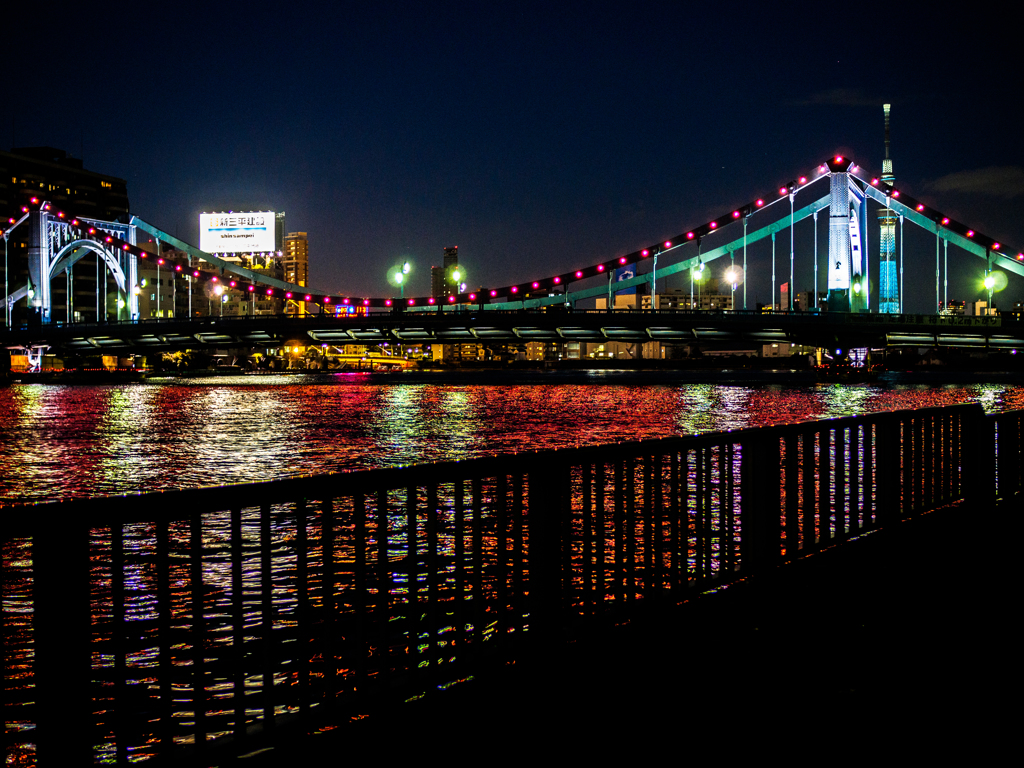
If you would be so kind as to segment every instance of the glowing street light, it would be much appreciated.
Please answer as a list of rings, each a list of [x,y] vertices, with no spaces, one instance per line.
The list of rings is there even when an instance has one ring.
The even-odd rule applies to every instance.
[[[992,303],[993,291],[996,286],[996,280],[994,274],[990,273],[985,277],[984,284],[985,287],[988,291],[988,304],[986,314],[992,314]]]
[[[740,280],[742,274],[742,270],[734,265],[731,265],[725,274],[725,276],[730,285],[731,293],[731,300],[730,305],[732,309],[735,309],[734,300],[734,293]]]
[[[408,281],[408,276],[412,270],[412,264],[408,261],[404,261],[402,264],[394,266],[388,273],[388,282],[393,286],[400,288],[401,298],[404,299],[404,289],[405,285]]]

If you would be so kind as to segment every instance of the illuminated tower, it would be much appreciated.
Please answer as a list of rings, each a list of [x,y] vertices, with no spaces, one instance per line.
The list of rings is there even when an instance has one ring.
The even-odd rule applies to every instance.
[[[895,256],[895,233],[897,217],[889,208],[879,212],[880,236],[879,273],[880,277],[879,308],[880,313],[899,313],[899,294],[897,268]],[[890,141],[889,124],[890,104],[883,104],[885,120],[885,158],[883,162],[881,181],[890,187],[895,183],[890,156]]]
[[[282,263],[285,281],[305,287],[308,286],[308,241],[306,232],[294,232],[283,236],[283,254]],[[286,314],[306,314],[306,306],[304,301],[289,300],[285,309]]]

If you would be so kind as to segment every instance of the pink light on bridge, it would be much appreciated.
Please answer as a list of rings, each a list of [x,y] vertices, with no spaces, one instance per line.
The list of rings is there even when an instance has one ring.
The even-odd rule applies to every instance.
[[[432,297],[428,299],[428,304],[432,305],[435,304],[435,299]]]
[[[290,292],[288,292],[284,295],[287,299],[291,299],[293,296],[294,295]]]
[[[254,292],[255,291],[255,287],[253,285],[249,285],[248,287],[248,291],[250,292]]]
[[[787,195],[789,191],[787,186],[781,186],[779,189],[779,194],[782,195]]]
[[[755,201],[755,205],[758,207],[762,207],[764,204],[764,200],[759,198]]]
[[[311,301],[312,299],[311,295],[307,294],[304,298],[305,301]]]
[[[448,299],[449,303],[454,303],[455,301],[455,297],[453,296],[449,296]]]
[[[582,271],[577,270],[575,273],[576,278],[581,278],[584,276],[583,275]]]
[[[492,297],[496,297],[497,295],[497,291],[492,289],[490,292],[490,296]]]
[[[798,180],[800,184],[806,184],[808,180],[806,176],[800,176]]]
[[[597,269],[599,273],[600,272],[603,272],[605,269],[604,265],[598,265]],[[644,253],[646,256],[646,251]]]
[[[970,238],[973,237],[975,233],[973,230],[967,230],[969,231],[965,234]]]
[[[539,282],[535,281],[531,284],[534,289],[538,289],[539,287]]]
[[[411,298],[408,301],[408,305],[410,306],[414,306],[415,304],[415,300]]]
[[[711,229],[716,229],[717,227],[717,223],[713,221],[709,223],[709,225]]]
[[[950,223],[950,219],[948,217],[944,217],[941,222],[943,225],[947,225]]]
[[[518,288],[515,286],[514,286],[510,289],[512,294],[514,294],[518,292]]]
[[[273,294],[273,290],[272,288],[268,288],[267,290],[266,288],[266,293],[268,296],[272,296]]]
[[[392,306],[392,300],[390,299],[386,299],[385,302],[385,306]]]
[[[665,241],[664,246],[666,248],[671,248],[672,246],[671,242],[669,241]]]
[[[695,233],[691,231],[687,233],[687,239],[691,239],[691,240],[695,237]]]
[[[554,276],[553,282],[556,284],[560,284],[561,280],[561,278],[556,276],[555,278]]]
[[[626,264],[627,262],[627,258],[625,257],[620,257],[619,262],[621,264]]]
[[[734,219],[738,219],[740,216],[741,215],[739,211],[735,211],[731,214]]]
[[[992,245],[992,249],[995,250],[999,250],[1000,246],[1000,243],[997,242]]]
[[[476,299],[476,295],[475,293],[471,293],[469,294],[469,298],[471,301],[475,301]]]

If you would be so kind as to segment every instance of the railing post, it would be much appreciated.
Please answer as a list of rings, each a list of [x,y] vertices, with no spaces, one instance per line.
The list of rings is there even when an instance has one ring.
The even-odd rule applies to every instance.
[[[33,666],[35,689],[37,764],[41,767],[93,764],[90,724],[92,720],[90,593],[90,553],[89,530],[82,522],[88,517],[42,522],[32,536]]]
[[[995,446],[995,420],[985,414],[980,404],[965,410],[961,417],[961,434],[960,454],[962,458],[962,484],[964,497],[975,507],[991,506],[996,500]]]
[[[741,572],[748,575],[781,562],[781,516],[780,477],[781,459],[779,443],[780,435],[778,430],[762,429],[751,430],[750,436],[742,440],[741,475],[742,501],[742,547]]]
[[[881,527],[902,519],[900,482],[901,478],[900,468],[901,452],[907,449],[900,442],[900,426],[899,417],[894,414],[880,414],[876,423],[876,464],[875,468],[876,496],[876,526]]]
[[[538,662],[549,655],[562,638],[562,619],[563,593],[566,574],[562,573],[563,530],[568,519],[569,481],[568,467],[549,454],[538,456],[536,461],[529,469],[528,501],[530,592],[530,638],[531,654]]]

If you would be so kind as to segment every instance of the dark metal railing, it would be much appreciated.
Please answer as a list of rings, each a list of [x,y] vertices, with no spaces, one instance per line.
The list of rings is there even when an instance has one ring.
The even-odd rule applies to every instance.
[[[284,480],[269,483],[8,507],[3,538],[6,749],[19,760],[49,765],[181,756],[240,741],[254,746],[296,720],[303,729],[331,727],[391,704],[455,686],[488,667],[646,610],[683,602],[702,592],[963,498],[984,502],[1021,493],[1021,411],[988,416],[972,404],[636,442]]]

